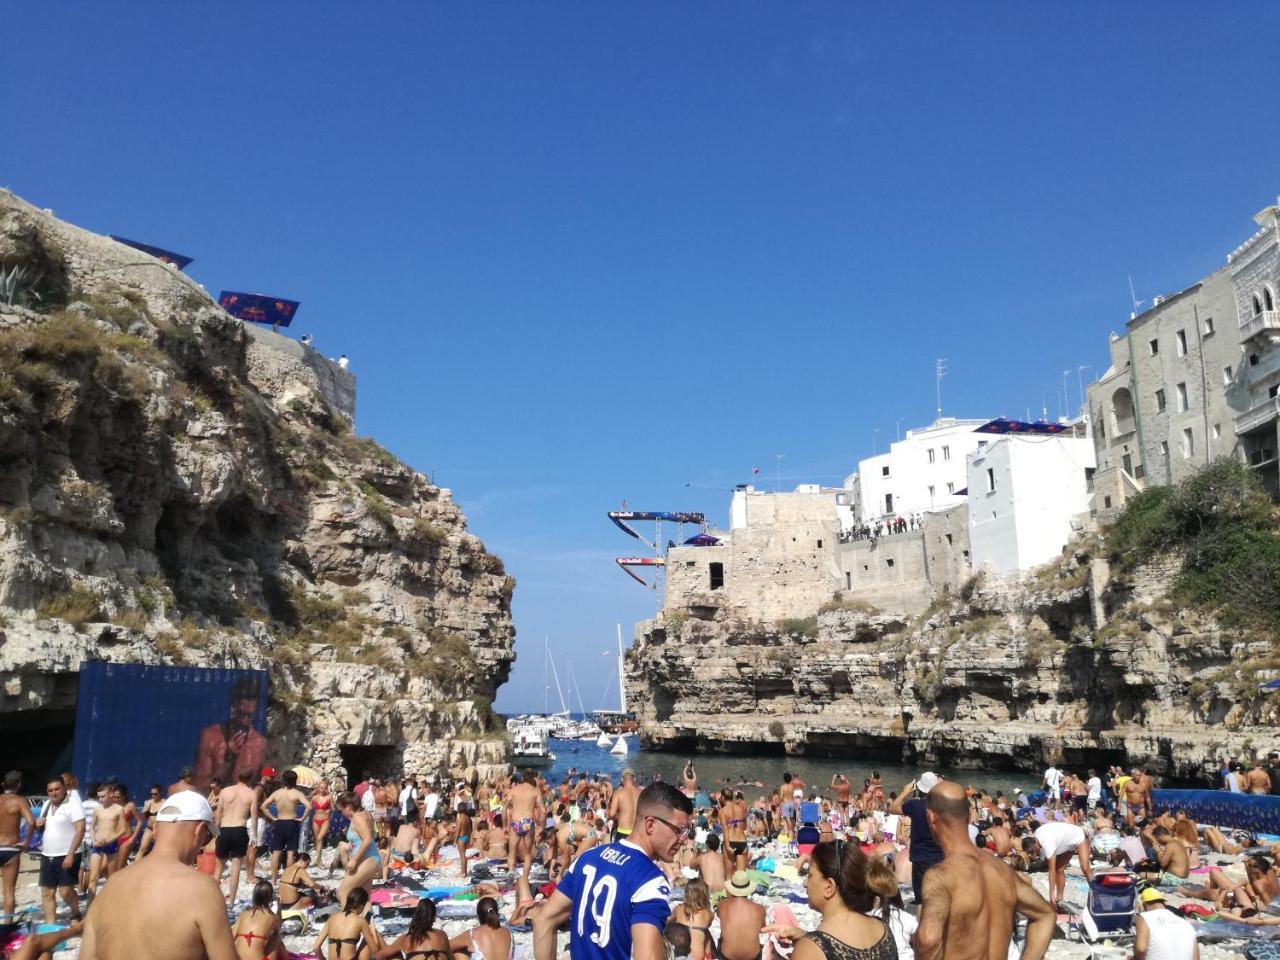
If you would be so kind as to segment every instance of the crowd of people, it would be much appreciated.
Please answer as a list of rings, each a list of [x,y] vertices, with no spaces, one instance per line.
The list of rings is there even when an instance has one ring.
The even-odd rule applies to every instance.
[[[909,532],[923,527],[923,514],[913,513],[905,516],[900,515],[882,518],[869,524],[860,524],[848,530],[841,531],[838,535],[838,542],[845,543],[866,540],[875,540],[885,537]]]
[[[553,960],[566,930],[572,959],[687,956],[700,960],[758,960],[764,942],[799,960],[1003,959],[1022,917],[1022,957],[1039,960],[1053,936],[1073,860],[1086,880],[1113,869],[1145,880],[1137,940],[1152,958],[1194,960],[1195,927],[1167,904],[1168,887],[1245,923],[1280,923],[1264,909],[1280,899],[1280,848],[1249,856],[1243,877],[1217,867],[1193,876],[1204,850],[1240,854],[1248,842],[1175,811],[1155,809],[1149,771],[1046,769],[1038,796],[965,787],[928,772],[894,790],[876,773],[856,784],[840,773],[818,786],[787,773],[779,783],[700,783],[692,760],[672,783],[655,777],[646,787],[629,768],[616,784],[609,776],[573,771],[554,784],[532,771],[492,780],[439,781],[430,775],[368,780],[336,793],[323,781],[302,788],[295,770],[243,772],[236,782],[197,792],[186,769],[167,787],[155,785],[139,807],[124,784],[79,785],[70,774],[51,780],[38,810],[27,804],[17,773],[7,775],[0,803],[0,867],[6,916],[13,919],[20,856],[39,833],[42,912],[47,923],[65,918],[82,937],[81,958],[122,956],[144,942],[170,959],[285,960],[282,916],[291,911],[315,911],[315,953],[330,960],[512,958],[515,931],[532,929],[533,960]],[[435,902],[422,897],[402,935],[385,938],[369,906],[376,887],[416,870],[454,875],[475,901],[474,925],[451,937],[439,928]],[[816,931],[801,928],[791,910],[756,897],[763,870],[796,880],[819,921]],[[1257,793],[1263,780],[1255,774],[1239,782]],[[1030,878],[1047,872],[1046,898]]]

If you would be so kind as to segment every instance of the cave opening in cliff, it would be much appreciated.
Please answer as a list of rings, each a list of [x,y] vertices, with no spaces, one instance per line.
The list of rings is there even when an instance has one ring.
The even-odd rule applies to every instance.
[[[0,771],[18,770],[22,776],[24,794],[43,794],[47,778],[72,769],[72,750],[74,737],[75,711],[74,707],[67,709],[44,709],[24,710],[4,715],[5,736],[0,739]]]
[[[371,777],[382,778],[400,774],[403,760],[402,750],[392,745],[378,745],[346,744],[339,747],[343,765],[347,771],[347,784],[357,784]]]

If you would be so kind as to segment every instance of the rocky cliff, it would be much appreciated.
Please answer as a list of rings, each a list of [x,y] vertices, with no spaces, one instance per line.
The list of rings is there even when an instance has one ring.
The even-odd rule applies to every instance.
[[[360,750],[362,766],[414,772],[506,763],[509,748],[489,706],[514,657],[510,605],[514,581],[467,527],[451,496],[369,439],[358,437],[329,401],[343,385],[320,358],[273,347],[270,335],[254,339],[183,273],[131,248],[65,224],[0,190],[0,721],[7,730],[33,729],[64,720],[73,708],[78,665],[89,658],[126,662],[259,667],[271,670],[272,760],[307,763],[340,778],[350,749]]]
[[[1174,780],[1200,780],[1215,776],[1220,758],[1273,749],[1278,707],[1275,697],[1259,695],[1258,680],[1277,675],[1273,637],[1223,627],[1210,616],[1176,605],[1164,595],[1181,559],[1170,555],[1113,579],[1107,562],[1091,559],[1097,545],[1081,547],[1030,582],[970,583],[960,593],[942,598],[921,616],[908,621],[836,599],[812,618],[765,625],[673,614],[640,624],[627,663],[628,694],[641,719],[643,741],[655,748],[845,756],[945,766],[1035,769],[1051,758],[1078,768],[1128,761],[1145,763]]]

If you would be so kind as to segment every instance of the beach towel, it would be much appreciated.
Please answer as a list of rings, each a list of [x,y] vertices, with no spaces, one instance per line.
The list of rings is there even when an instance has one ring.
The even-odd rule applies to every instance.
[[[794,949],[794,943],[784,943],[775,935],[769,935],[763,947],[763,960],[787,960],[791,955]],[[780,903],[774,905],[768,909],[766,917],[768,924],[786,924],[794,926],[799,925],[793,911],[789,905]]]

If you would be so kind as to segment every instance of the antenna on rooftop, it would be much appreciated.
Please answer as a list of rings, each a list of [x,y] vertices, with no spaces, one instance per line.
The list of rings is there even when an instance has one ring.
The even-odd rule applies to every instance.
[[[941,418],[942,414],[941,393],[941,380],[946,374],[946,358],[938,358],[935,365],[936,381],[937,409],[936,410],[937,418]]]
[[[1131,318],[1136,316],[1140,309],[1141,305],[1144,301],[1137,298],[1135,293],[1131,274],[1128,277],[1132,308]]]
[[[1085,398],[1082,375],[1083,371],[1087,369],[1091,369],[1091,365],[1084,364],[1077,367],[1078,380],[1080,400],[1080,410],[1083,410],[1085,406]]]
[[[1062,418],[1066,419],[1070,419],[1069,408],[1069,391],[1067,378],[1072,371],[1068,369],[1063,371],[1062,376]]]
[[[1042,421],[1047,422],[1047,389],[1042,387]]]

